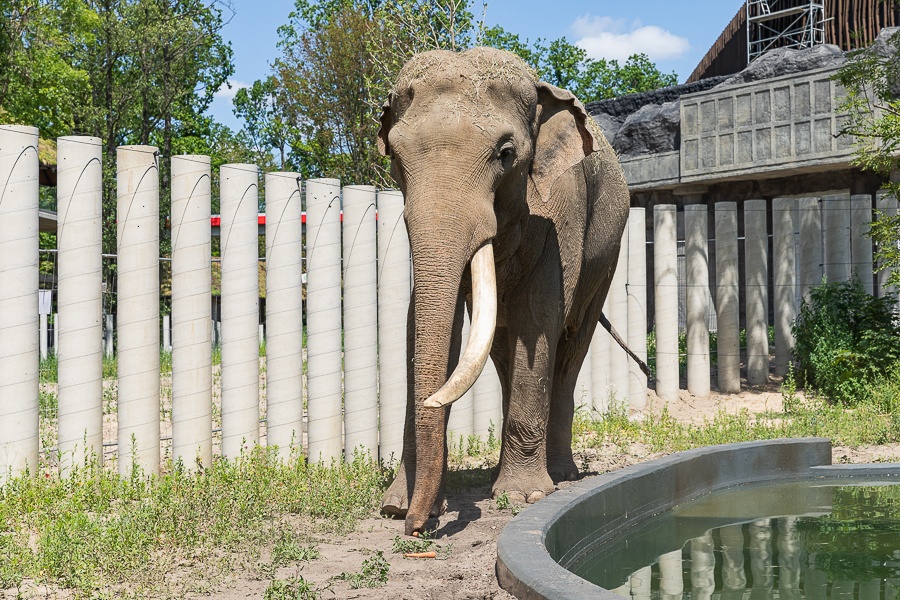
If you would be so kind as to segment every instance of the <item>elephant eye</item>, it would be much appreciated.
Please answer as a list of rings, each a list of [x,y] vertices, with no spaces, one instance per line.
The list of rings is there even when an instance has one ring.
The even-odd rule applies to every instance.
[[[504,167],[508,167],[514,159],[516,154],[515,149],[511,144],[509,144],[502,147],[498,153],[498,159],[500,160]]]

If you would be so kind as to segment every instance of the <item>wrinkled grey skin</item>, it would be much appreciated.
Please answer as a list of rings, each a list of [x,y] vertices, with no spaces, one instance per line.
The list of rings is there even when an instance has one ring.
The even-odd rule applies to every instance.
[[[380,118],[379,146],[391,159],[392,173],[405,197],[405,213],[414,263],[414,286],[408,324],[408,397],[402,460],[397,477],[383,497],[383,512],[406,517],[406,535],[421,533],[428,518],[443,511],[448,408],[427,408],[422,403],[443,385],[459,359],[462,315],[472,285],[468,262],[481,245],[492,242],[496,266],[498,313],[491,354],[502,384],[504,420],[500,461],[492,494],[506,493],[514,500],[533,502],[554,491],[554,480],[572,480],[579,474],[570,451],[575,381],[597,323],[616,263],[629,205],[626,182],[613,150],[600,132],[593,133],[583,106],[568,92],[536,80],[532,72],[516,55],[479,47],[463,53],[437,51],[415,56],[403,69]]]

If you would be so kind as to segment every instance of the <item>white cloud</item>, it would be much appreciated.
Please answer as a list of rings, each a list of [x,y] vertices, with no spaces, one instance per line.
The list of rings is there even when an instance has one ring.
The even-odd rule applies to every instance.
[[[585,50],[589,57],[596,59],[613,59],[623,63],[632,54],[644,53],[653,61],[681,58],[690,48],[688,40],[655,25],[642,25],[639,20],[629,23],[625,21],[602,16],[584,15],[575,20],[571,27],[577,38],[575,44]]]
[[[251,87],[247,84],[236,80],[230,79],[227,82],[222,84],[219,89],[215,92],[214,97],[219,98],[233,99],[239,89]]]

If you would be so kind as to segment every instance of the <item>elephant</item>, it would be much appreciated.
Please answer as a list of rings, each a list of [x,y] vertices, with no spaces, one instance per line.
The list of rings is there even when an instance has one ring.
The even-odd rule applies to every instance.
[[[404,213],[413,261],[413,286],[408,316],[407,357],[408,390],[402,454],[396,477],[383,496],[382,513],[405,518],[405,535],[420,535],[429,519],[445,510],[444,490],[447,467],[446,431],[450,405],[472,386],[490,356],[501,382],[504,416],[499,464],[495,470],[492,495],[507,494],[514,501],[533,503],[555,490],[555,482],[578,478],[571,447],[575,381],[600,316],[616,263],[629,207],[629,192],[617,156],[582,105],[571,93],[539,80],[532,69],[513,53],[490,48],[476,48],[461,52],[438,50],[415,55],[402,68],[382,110],[377,143],[382,154],[390,158],[391,174],[405,197]],[[463,309],[472,312],[469,340],[464,351],[460,347]]]

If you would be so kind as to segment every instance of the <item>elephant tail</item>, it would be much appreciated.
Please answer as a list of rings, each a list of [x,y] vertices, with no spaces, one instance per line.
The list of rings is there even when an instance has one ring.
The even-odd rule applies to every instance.
[[[647,364],[643,361],[629,348],[616,331],[606,316],[601,312],[599,319],[600,324],[607,330],[616,342],[637,364],[643,373],[652,381],[654,379]]]

